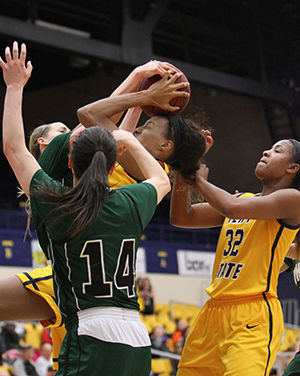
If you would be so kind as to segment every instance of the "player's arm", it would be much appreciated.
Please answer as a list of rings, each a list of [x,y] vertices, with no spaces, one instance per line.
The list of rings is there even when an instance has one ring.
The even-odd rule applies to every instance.
[[[151,61],[143,65],[136,67],[129,75],[121,84],[111,95],[111,97],[122,95],[126,93],[130,93],[138,91],[139,86],[142,79],[150,77],[157,75],[163,76],[168,70],[175,72],[176,70],[173,65],[166,62],[155,61]],[[80,123],[87,127],[96,125],[100,125],[106,127],[106,125],[101,123],[103,114],[100,100],[89,104],[78,109],[77,114]],[[124,110],[128,109],[126,108],[112,114],[110,118],[115,125],[119,120]],[[110,126],[108,129],[112,131],[113,130]]]
[[[174,111],[178,107],[171,106],[169,103],[171,99],[177,96],[189,96],[189,94],[184,91],[180,91],[180,89],[189,85],[188,83],[175,83],[180,76],[180,72],[173,75],[169,72],[166,72],[163,78],[152,85],[148,89],[143,91],[116,96],[103,99],[98,102],[98,117],[100,125],[112,131],[118,129],[112,121],[110,120],[112,115],[129,108],[145,105],[151,105],[158,106],[166,110]],[[118,157],[118,162],[125,168],[128,173],[138,179],[143,178],[143,176],[139,170],[139,168],[130,153],[124,153],[123,155]],[[79,116],[79,120],[83,121]]]
[[[118,147],[125,147],[128,151],[135,159],[145,178],[144,182],[146,182],[153,185],[157,192],[157,203],[159,203],[162,199],[170,190],[170,182],[168,177],[164,171],[154,158],[141,144],[133,135],[132,133],[126,131],[120,130],[116,130],[113,134],[118,143]]]
[[[6,63],[0,57],[0,63],[3,73],[4,80],[6,84],[6,90],[3,114],[3,151],[19,182],[24,192],[28,195],[29,191],[30,181],[35,173],[40,167],[38,163],[26,147],[23,125],[22,110],[23,88],[30,77],[32,70],[32,66],[30,62],[25,63],[26,55],[26,47],[23,43],[21,47],[20,56],[17,42],[13,42],[12,55],[8,46],[5,50]]]
[[[136,128],[142,112],[142,109],[139,107],[133,107],[135,108],[128,109],[128,110],[124,118],[119,127],[119,129],[122,129],[133,133]]]
[[[98,124],[111,130],[115,130],[115,125],[110,119],[115,114],[130,108],[138,106],[149,105],[158,106],[167,111],[174,111],[179,109],[178,107],[169,105],[169,103],[173,97],[185,97],[189,96],[189,93],[179,90],[186,87],[190,84],[184,82],[176,83],[176,81],[181,75],[181,73],[176,73],[172,75],[170,72],[166,72],[162,79],[151,85],[148,89],[137,92],[119,95],[119,96],[108,97],[97,101],[97,114]],[[80,116],[80,110],[78,110],[78,117],[81,123],[82,124],[87,127],[96,125],[93,123],[85,122]]]
[[[215,210],[207,203],[191,204],[190,187],[189,183],[181,176],[179,172],[175,172],[175,178],[171,195],[170,216],[170,223],[176,227],[189,228],[202,228],[217,227],[222,225],[225,217]]]
[[[263,220],[280,219],[284,220],[287,224],[296,225],[300,225],[300,192],[295,189],[281,189],[265,196],[260,196],[240,198],[233,196],[229,193],[207,181],[208,171],[206,165],[202,165],[196,174],[196,187],[203,197],[205,201],[209,203],[214,209],[222,215],[230,218],[239,219],[247,218],[250,219],[259,219]]]

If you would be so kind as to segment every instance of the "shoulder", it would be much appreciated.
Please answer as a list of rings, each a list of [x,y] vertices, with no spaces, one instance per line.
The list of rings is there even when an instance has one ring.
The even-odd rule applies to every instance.
[[[116,191],[124,194],[143,195],[154,195],[156,198],[157,193],[155,188],[152,184],[148,183],[140,182],[142,183],[132,184],[127,185],[117,188]]]
[[[58,189],[56,190],[65,189],[62,184],[51,178],[43,169],[40,169],[36,171],[31,180],[30,187],[30,192],[34,191],[40,184],[48,184],[53,188]]]

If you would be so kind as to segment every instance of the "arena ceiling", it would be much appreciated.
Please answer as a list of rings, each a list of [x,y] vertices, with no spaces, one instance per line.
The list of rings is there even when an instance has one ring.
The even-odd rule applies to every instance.
[[[29,41],[36,46],[33,58],[37,57],[40,65],[46,65],[54,58],[60,59],[60,69],[50,77],[43,73],[32,82],[32,87],[40,87],[87,75],[100,64],[108,69],[115,65],[130,66],[142,63],[152,58],[163,58],[174,62],[186,72],[191,80],[291,105],[299,104],[300,76],[300,67],[299,63],[300,49],[299,38],[300,4],[299,0],[101,0],[85,0],[84,2],[76,0],[2,0],[0,12],[0,47],[2,51],[4,46],[13,39]]]

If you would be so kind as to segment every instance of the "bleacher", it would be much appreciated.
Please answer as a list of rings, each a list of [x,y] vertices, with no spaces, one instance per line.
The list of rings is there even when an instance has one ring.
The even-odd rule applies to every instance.
[[[219,233],[219,229],[196,229],[192,230],[188,229],[182,229],[171,226],[168,222],[168,218],[164,217],[155,216],[145,230],[142,238],[142,242],[156,242],[180,245],[183,244],[188,244],[195,247],[201,245],[202,249],[210,251],[215,249]],[[22,232],[23,236],[25,231],[27,223],[27,215],[23,206],[17,210],[0,210],[0,233]],[[34,229],[31,222],[30,230],[34,237]]]

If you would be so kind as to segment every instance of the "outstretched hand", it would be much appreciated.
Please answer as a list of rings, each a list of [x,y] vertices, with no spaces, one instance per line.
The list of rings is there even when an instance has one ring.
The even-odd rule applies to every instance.
[[[26,58],[26,44],[22,43],[20,52],[19,54],[19,50],[18,43],[14,41],[12,49],[12,55],[10,48],[6,47],[5,51],[5,55],[6,63],[5,63],[0,56],[0,65],[2,69],[3,73],[4,80],[7,86],[13,85],[23,87],[27,82],[31,75],[32,70],[32,66],[31,61],[25,62]]]

